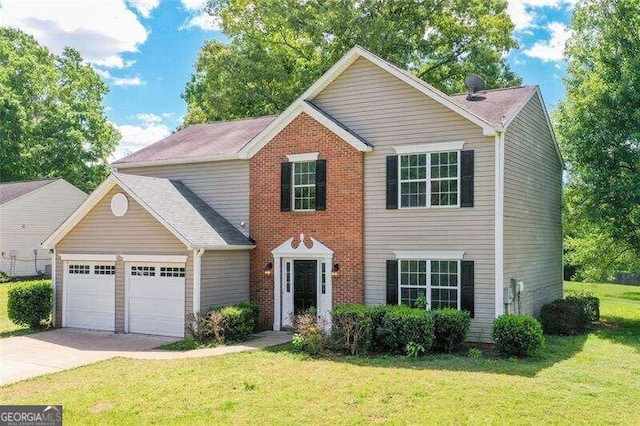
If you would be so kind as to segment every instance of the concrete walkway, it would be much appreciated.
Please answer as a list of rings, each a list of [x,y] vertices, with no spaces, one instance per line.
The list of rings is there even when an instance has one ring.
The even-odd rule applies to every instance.
[[[157,350],[159,346],[179,340],[171,337],[154,336],[135,334],[117,334],[110,332],[74,329],[58,329],[30,335],[0,339],[0,386],[38,376],[66,370],[116,357],[122,357],[138,359],[182,359],[214,356],[263,348],[285,343],[291,340],[290,333],[268,331],[259,333],[255,339],[241,344],[181,352]]]

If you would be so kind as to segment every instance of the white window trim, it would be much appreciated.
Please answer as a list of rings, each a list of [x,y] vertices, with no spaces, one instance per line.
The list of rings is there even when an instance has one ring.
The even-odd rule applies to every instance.
[[[315,188],[317,183],[311,184],[305,184],[295,185],[295,164],[315,162],[317,159],[316,155],[316,159],[300,160],[295,161],[291,161],[292,165],[291,170],[291,211],[300,212],[314,212],[318,210],[316,208],[310,209],[298,209],[295,207],[296,195],[296,188]],[[316,203],[317,201],[317,193],[316,195]]]
[[[117,255],[103,254],[59,254],[61,261],[80,261],[84,262],[89,261],[114,262],[116,261]]]
[[[408,288],[416,288],[420,289],[424,288],[426,293],[427,310],[432,310],[432,304],[431,289],[451,289],[454,287],[448,286],[431,286],[431,261],[453,261],[457,262],[457,310],[462,310],[461,301],[461,294],[462,290],[461,286],[462,268],[461,259],[445,258],[441,259],[431,258],[422,258],[398,258],[398,268],[397,277],[398,287],[397,291],[398,297],[398,305],[402,305],[401,291],[403,287]],[[426,262],[426,286],[414,285],[402,285],[401,280],[401,271],[402,273],[401,262],[404,260],[420,260]]]
[[[398,173],[397,178],[398,184],[398,197],[397,201],[398,209],[403,210],[432,209],[460,208],[461,198],[461,150],[446,150],[444,151],[440,151],[408,153],[402,154],[398,156]],[[431,154],[438,152],[457,152],[457,160],[458,174],[456,178],[457,182],[457,204],[453,205],[431,205],[431,185],[433,180],[451,180],[451,178],[431,178]],[[425,180],[419,179],[415,179],[401,180],[401,161],[400,157],[406,155],[418,155],[421,154],[426,154],[426,165],[427,175]],[[413,182],[423,182],[426,181],[426,206],[402,206],[402,193],[401,188],[402,183]]]
[[[400,155],[403,154],[412,154],[429,153],[445,151],[458,151],[463,149],[465,141],[452,141],[450,142],[429,143],[419,144],[414,144],[395,146],[393,148],[396,154]]]
[[[395,251],[393,252],[397,260],[463,260],[465,251]]]
[[[314,152],[314,153],[292,154],[286,155],[287,158],[289,162],[301,162],[314,161],[318,160],[319,152]]]
[[[125,254],[121,256],[124,262],[156,263],[186,263],[187,259],[187,255],[139,255]]]

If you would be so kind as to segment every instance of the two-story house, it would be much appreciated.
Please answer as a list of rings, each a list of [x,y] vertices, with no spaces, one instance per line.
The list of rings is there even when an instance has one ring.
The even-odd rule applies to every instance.
[[[563,165],[538,86],[483,91],[474,95],[447,95],[360,47],[351,50],[280,115],[191,126],[114,163],[114,172],[46,242],[55,260],[55,325],[180,336],[185,334],[185,314],[224,304],[250,300],[261,306],[261,328],[282,329],[290,324],[292,312],[313,307],[323,316],[339,303],[412,304],[424,297],[430,309],[445,307],[468,310],[473,315],[470,340],[490,341],[493,318],[507,311],[537,315],[541,305],[562,295],[561,177]]]

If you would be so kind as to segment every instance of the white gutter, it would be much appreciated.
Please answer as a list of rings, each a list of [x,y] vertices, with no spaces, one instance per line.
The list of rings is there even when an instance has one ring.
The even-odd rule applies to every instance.
[[[194,270],[193,277],[194,281],[193,286],[193,311],[195,315],[200,311],[201,293],[201,258],[205,251],[205,249],[200,249],[198,250],[193,250],[194,256]]]
[[[495,200],[494,221],[495,229],[494,254],[495,307],[495,318],[503,313],[504,285],[504,205],[504,146],[506,133],[504,129],[496,129],[495,144]]]
[[[56,322],[56,308],[57,302],[56,304],[57,299],[56,288],[56,250],[52,248],[51,253],[51,273],[53,292],[53,322],[54,326],[60,326]]]

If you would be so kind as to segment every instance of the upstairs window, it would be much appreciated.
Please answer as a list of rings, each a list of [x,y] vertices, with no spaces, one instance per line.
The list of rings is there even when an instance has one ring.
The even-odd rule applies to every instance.
[[[309,154],[289,155],[290,161],[281,163],[281,181],[280,210],[284,212],[293,211],[321,211],[326,209],[326,160],[317,160],[317,153]]]
[[[426,154],[409,154],[400,156],[399,178],[400,186],[399,196],[401,208],[436,206],[458,206],[459,194],[459,151],[455,152],[442,152]]]
[[[299,211],[306,211],[315,210],[316,206],[316,161],[309,161],[307,162],[297,162],[293,164],[293,186],[294,210]]]

